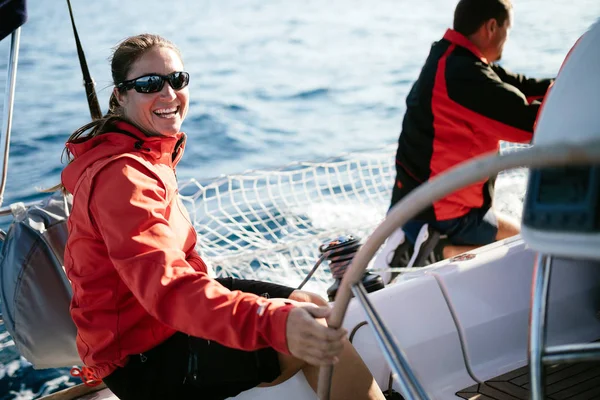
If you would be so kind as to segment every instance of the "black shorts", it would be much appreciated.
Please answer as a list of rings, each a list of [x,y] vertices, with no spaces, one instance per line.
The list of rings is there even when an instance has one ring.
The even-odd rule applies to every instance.
[[[110,390],[121,400],[140,399],[196,399],[211,400],[224,399],[235,396],[264,382],[271,382],[277,378],[281,372],[277,353],[271,347],[251,352],[229,348],[216,343],[178,332],[162,343],[145,353],[133,355],[125,367],[119,368],[103,380]],[[238,290],[272,298],[287,298],[295,290],[289,287],[265,282],[227,278],[216,278],[221,284],[231,290]]]
[[[438,221],[429,221],[409,220],[402,228],[410,242],[414,244],[422,226],[426,223],[442,234],[447,236],[451,245],[486,245],[495,242],[498,231],[498,224],[496,216],[492,208],[479,208],[471,210],[464,216],[448,220]]]

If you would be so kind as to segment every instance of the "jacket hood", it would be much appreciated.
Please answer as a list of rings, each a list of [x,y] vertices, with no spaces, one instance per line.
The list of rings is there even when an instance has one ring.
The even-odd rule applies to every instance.
[[[77,183],[88,167],[100,160],[113,156],[128,153],[140,153],[157,163],[163,163],[175,167],[183,154],[186,136],[181,132],[171,137],[147,136],[140,130],[127,122],[120,121],[115,124],[114,132],[103,133],[90,139],[83,139],[67,142],[66,146],[73,156],[73,160],[65,167],[61,175],[61,180],[63,185],[69,193],[73,193]]]

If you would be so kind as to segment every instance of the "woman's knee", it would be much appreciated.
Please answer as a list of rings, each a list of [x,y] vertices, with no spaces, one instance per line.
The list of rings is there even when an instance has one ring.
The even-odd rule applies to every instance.
[[[505,239],[520,234],[520,226],[517,220],[513,218],[503,214],[498,214],[496,215],[498,226],[498,230],[496,239],[499,240]]]

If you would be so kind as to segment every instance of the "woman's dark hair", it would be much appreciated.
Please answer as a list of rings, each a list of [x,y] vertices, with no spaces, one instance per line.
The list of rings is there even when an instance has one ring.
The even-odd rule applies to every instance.
[[[121,42],[114,48],[111,60],[111,68],[113,84],[116,85],[126,80],[127,76],[135,62],[147,52],[152,49],[159,47],[173,49],[181,59],[181,55],[178,49],[173,43],[158,35],[150,34],[145,33],[127,38]],[[102,118],[93,121],[81,127],[71,134],[67,142],[76,141],[84,141],[104,133],[110,132],[118,120],[123,120],[123,112],[117,99],[113,91],[110,97],[108,112]],[[63,153],[69,162],[72,160],[72,155],[66,147]]]
[[[455,9],[454,18],[453,29],[466,37],[474,33],[487,21],[494,18],[501,27],[505,22],[509,17],[510,10],[513,8],[510,0],[460,0]]]

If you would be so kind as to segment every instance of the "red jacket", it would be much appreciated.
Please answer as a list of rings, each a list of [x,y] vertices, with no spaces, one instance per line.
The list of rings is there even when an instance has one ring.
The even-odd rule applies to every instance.
[[[209,277],[204,263],[195,250],[196,233],[183,206],[180,202],[174,170],[183,152],[183,133],[173,137],[148,137],[128,123],[118,122],[116,130],[126,133],[106,133],[86,141],[66,144],[75,158],[62,172],[62,181],[66,189],[74,195],[72,212],[68,220],[69,236],[65,252],[65,268],[73,288],[71,315],[78,329],[77,346],[82,360],[100,379],[127,363],[129,355],[142,353],[158,345],[177,331],[215,341],[230,347],[251,350],[269,346],[282,353],[288,353],[285,331],[288,314],[292,307],[280,299],[265,299],[252,294],[230,291]]]

